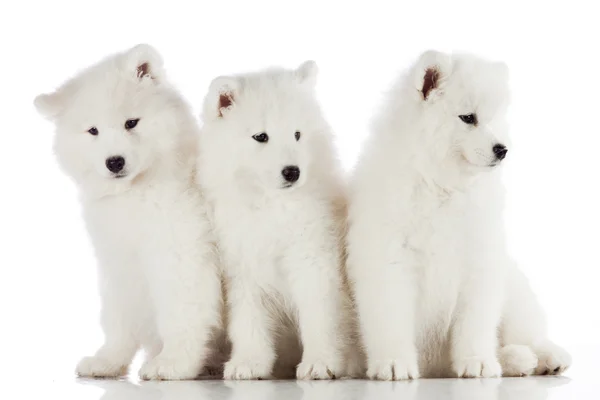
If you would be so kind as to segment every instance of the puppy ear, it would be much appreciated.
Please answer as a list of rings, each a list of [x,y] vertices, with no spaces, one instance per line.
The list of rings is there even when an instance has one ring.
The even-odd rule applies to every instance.
[[[216,118],[224,118],[233,107],[238,99],[240,83],[235,77],[221,76],[216,78],[211,82],[208,94],[205,101],[204,113],[207,117]]]
[[[50,120],[54,119],[63,109],[63,103],[58,92],[54,92],[47,94],[41,94],[37,96],[34,100],[34,105],[39,114]]]
[[[318,73],[318,67],[315,61],[309,60],[301,64],[294,72],[295,75],[299,83],[308,85],[312,87],[316,86],[316,81]]]
[[[163,62],[162,58],[156,49],[149,45],[145,44],[140,44],[127,51],[124,55],[124,67],[127,72],[133,74],[138,79],[142,81],[151,80],[159,82],[165,79],[165,72],[163,66]]]
[[[435,51],[427,51],[421,55],[416,65],[414,77],[416,87],[421,94],[423,100],[428,101],[432,101],[441,94],[441,89],[445,79],[451,74],[451,60],[449,55]]]

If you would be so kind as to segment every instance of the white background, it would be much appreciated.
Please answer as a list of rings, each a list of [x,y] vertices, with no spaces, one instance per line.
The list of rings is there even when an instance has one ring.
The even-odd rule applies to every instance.
[[[320,68],[318,92],[327,116],[336,133],[341,157],[348,170],[353,165],[367,131],[368,121],[389,83],[425,49],[464,50],[509,63],[513,98],[510,120],[513,144],[505,163],[505,180],[508,191],[507,224],[511,251],[525,270],[548,313],[552,338],[569,349],[600,347],[599,224],[600,93],[598,12],[593,9],[593,1],[546,2],[472,1],[449,2],[389,1],[347,2],[307,1],[229,1],[194,2],[108,1],[96,2],[56,0],[5,2],[0,6],[0,112],[2,123],[0,146],[0,322],[0,371],[5,378],[11,373],[43,371],[45,375],[61,374],[68,377],[79,357],[92,352],[103,339],[97,323],[99,306],[95,283],[95,260],[81,220],[75,187],[59,170],[52,153],[53,126],[36,114],[32,102],[36,94],[54,89],[75,72],[107,55],[146,41],[161,51],[170,77],[190,101],[197,114],[210,80],[215,76],[276,65],[294,67],[306,59],[316,59]]]

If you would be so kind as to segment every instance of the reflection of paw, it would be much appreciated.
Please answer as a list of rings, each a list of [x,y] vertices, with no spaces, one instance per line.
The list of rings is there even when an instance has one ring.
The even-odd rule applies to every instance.
[[[195,379],[199,374],[199,368],[196,361],[190,363],[190,360],[180,360],[167,358],[158,356],[144,364],[140,370],[139,375],[142,380],[180,380]]]
[[[538,358],[529,346],[521,345],[506,345],[499,352],[499,358],[502,368],[502,375],[506,377],[514,377],[527,376],[533,374],[538,364]]]
[[[95,357],[84,357],[79,363],[76,368],[76,374],[81,377],[104,378],[115,378],[127,375],[127,370],[128,366],[121,363],[122,362],[115,363],[103,358]]]
[[[505,398],[499,394],[499,389],[502,381],[499,379],[460,379],[453,381],[449,388],[449,392],[445,398],[457,399],[461,400],[466,399],[494,399]],[[511,389],[513,382],[523,382],[528,380],[512,380],[508,386]],[[514,398],[519,398],[523,399],[522,394],[515,394]],[[524,393],[537,393],[533,388],[532,391],[526,392]],[[527,398],[527,400],[534,400],[531,398]],[[505,397],[509,399],[514,397]]]
[[[415,359],[407,360],[394,359],[392,360],[375,360],[369,363],[367,374],[368,378],[376,380],[396,380],[419,379],[419,374],[418,365]]]
[[[224,379],[229,380],[254,380],[267,379],[270,377],[272,368],[271,364],[259,361],[245,361],[231,360],[225,364],[224,375]]]
[[[465,357],[459,359],[453,363],[453,369],[459,378],[486,378],[499,377],[502,372],[501,366],[495,357],[486,357],[488,358],[478,357]]]
[[[558,375],[562,373],[570,367],[572,362],[570,354],[560,347],[551,343],[535,348],[538,359],[538,363],[535,372],[538,375]]]
[[[303,361],[298,365],[296,373],[297,379],[308,380],[327,380],[336,378],[336,373],[334,369],[329,367],[326,363],[322,362],[323,361],[309,362]]]

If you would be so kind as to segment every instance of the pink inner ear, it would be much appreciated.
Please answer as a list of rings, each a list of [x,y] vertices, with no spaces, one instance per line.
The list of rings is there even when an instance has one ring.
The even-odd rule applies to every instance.
[[[435,67],[431,67],[426,70],[424,78],[423,86],[422,91],[423,97],[426,101],[431,90],[438,87],[439,71]]]
[[[140,79],[147,75],[150,75],[150,71],[149,64],[147,63],[143,63],[137,67],[137,75]]]
[[[219,112],[219,117],[223,117],[222,110],[223,108],[227,108],[231,106],[233,103],[233,99],[231,93],[221,93],[219,97],[219,108],[218,106]]]

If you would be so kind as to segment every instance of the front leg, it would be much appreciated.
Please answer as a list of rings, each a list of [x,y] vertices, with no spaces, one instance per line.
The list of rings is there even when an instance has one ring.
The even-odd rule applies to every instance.
[[[105,342],[94,356],[83,358],[76,367],[77,375],[83,377],[92,377],[113,378],[127,375],[128,368],[139,347],[137,336],[137,331],[140,327],[136,324],[140,319],[139,310],[136,306],[144,298],[142,294],[136,292],[143,291],[139,286],[136,290],[133,278],[126,273],[131,270],[132,265],[123,265],[122,268],[114,269],[116,265],[101,265],[99,273],[101,304],[101,324],[105,337]]]
[[[343,305],[343,295],[340,271],[340,264],[335,244],[332,239],[329,244],[326,240],[313,248],[296,245],[284,262],[288,277],[288,281],[292,297],[298,312],[300,334],[303,347],[303,354],[302,361],[297,368],[297,379],[331,379],[342,376],[343,367],[343,350],[346,340],[342,335],[342,320],[345,316],[346,311]]]
[[[200,253],[180,254],[167,251],[165,257],[158,257],[154,260],[149,260],[148,278],[155,307],[157,326],[163,345],[159,354],[145,363],[140,370],[140,378],[147,380],[173,380],[194,379],[200,374],[209,351],[207,347],[212,333],[221,325],[220,313],[222,298],[220,277],[212,246],[208,243],[202,244],[194,243],[191,248],[199,249]]]
[[[387,248],[383,246],[389,239],[377,242],[366,238],[358,246],[350,250],[348,268],[354,288],[362,335],[367,354],[368,365],[367,374],[368,378],[378,380],[402,380],[419,378],[418,355],[415,343],[415,309],[418,283],[416,275],[417,264],[413,254],[400,243],[389,242]]]
[[[456,308],[452,331],[452,360],[454,373],[459,377],[478,378],[499,377],[502,372],[496,353],[498,343],[497,332],[500,319],[503,299],[504,277],[501,270],[493,265],[489,268],[477,267],[470,271],[466,272]]]
[[[271,329],[272,322],[268,313],[263,304],[264,291],[252,277],[237,271],[229,276],[227,288],[227,296],[229,312],[229,336],[232,343],[232,355],[230,360],[225,364],[224,379],[235,380],[264,379],[270,378],[275,360],[275,353],[273,333]]]

